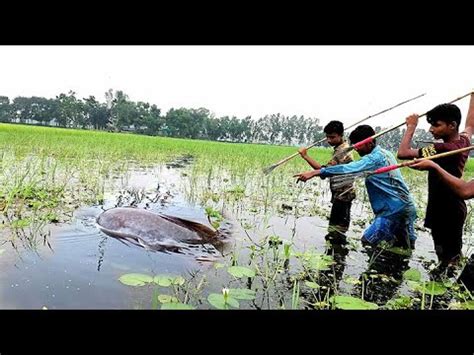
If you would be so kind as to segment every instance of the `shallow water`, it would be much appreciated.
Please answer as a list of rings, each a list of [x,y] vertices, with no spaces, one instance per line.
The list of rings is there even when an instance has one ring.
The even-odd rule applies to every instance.
[[[266,218],[262,212],[251,212],[247,201],[226,205],[222,230],[228,238],[225,248],[220,251],[209,244],[192,246],[185,254],[156,252],[123,243],[100,232],[95,225],[95,218],[105,210],[118,206],[134,206],[191,220],[209,225],[204,207],[189,196],[197,186],[190,178],[189,164],[191,160],[187,158],[175,164],[137,168],[115,178],[108,184],[103,205],[79,208],[70,224],[49,225],[51,249],[42,244],[37,251],[23,249],[18,252],[6,244],[1,247],[4,251],[0,256],[0,308],[5,309],[132,309],[151,308],[153,291],[170,295],[169,289],[148,286],[134,287],[124,285],[117,279],[124,274],[131,273],[180,275],[187,279],[197,275],[204,276],[203,300],[211,292],[220,293],[223,287],[251,288],[257,291],[257,299],[253,301],[240,301],[240,308],[289,308],[291,303],[291,276],[298,272],[295,259],[291,258],[285,270],[278,274],[274,288],[269,288],[259,279],[235,279],[222,269],[215,269],[215,262],[230,265],[234,256],[244,265],[249,256],[249,246],[262,240],[263,236],[276,235],[285,243],[292,243],[293,252],[311,249],[334,256],[337,264],[326,279],[336,280],[339,293],[360,296],[362,291],[356,281],[365,271],[372,270],[372,274],[400,279],[401,273],[409,268],[417,268],[427,279],[427,265],[436,259],[429,234],[420,230],[415,252],[409,257],[396,259],[389,257],[369,264],[370,257],[360,243],[361,232],[364,228],[356,225],[355,221],[367,219],[367,205],[355,201],[352,211],[352,229],[346,234],[349,241],[348,247],[341,250],[328,250],[325,240],[327,219],[314,213],[310,217],[295,208],[300,204],[314,205],[314,189],[320,192],[317,203],[324,211],[330,208],[327,183],[320,181],[312,187],[305,187],[305,192],[294,201],[285,200],[283,204],[274,199],[279,211]],[[383,305],[397,294],[416,296],[404,283],[374,277],[364,290],[364,299]],[[205,309],[213,307],[204,301],[194,306]],[[247,221],[251,227],[244,232],[241,221]],[[324,284],[324,272],[319,280]],[[470,248],[466,242],[465,250]]]

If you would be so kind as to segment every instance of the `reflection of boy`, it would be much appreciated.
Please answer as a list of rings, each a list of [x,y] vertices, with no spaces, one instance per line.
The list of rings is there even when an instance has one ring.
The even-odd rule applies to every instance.
[[[345,233],[348,229],[350,222],[350,212],[352,201],[355,197],[355,193],[353,187],[353,180],[348,180],[343,186],[336,186],[330,178],[330,188],[332,195],[331,200],[332,206],[329,221],[328,231],[330,232],[327,238],[341,239],[340,234]],[[342,122],[338,121],[330,121],[324,128],[328,144],[334,148],[332,158],[327,164],[329,166],[353,162],[352,153],[344,153],[345,149],[349,147],[348,143],[344,139],[343,135],[344,129]],[[307,155],[307,148],[300,148],[298,153],[315,169],[319,169],[323,166]],[[351,191],[342,194],[349,189]]]

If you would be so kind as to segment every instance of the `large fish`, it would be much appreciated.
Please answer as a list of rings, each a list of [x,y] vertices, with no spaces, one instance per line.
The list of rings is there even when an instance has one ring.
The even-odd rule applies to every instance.
[[[152,250],[180,252],[182,248],[187,249],[187,245],[192,244],[202,244],[209,243],[218,248],[222,243],[219,232],[199,223],[171,216],[151,212],[146,210],[134,208],[114,208],[104,212],[97,217],[97,224],[99,229],[108,235]]]

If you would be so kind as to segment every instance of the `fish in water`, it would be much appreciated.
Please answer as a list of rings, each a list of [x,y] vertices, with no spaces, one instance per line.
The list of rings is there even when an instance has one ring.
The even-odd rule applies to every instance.
[[[219,250],[222,245],[223,241],[218,231],[199,223],[167,215],[155,213],[141,209],[127,207],[111,208],[104,212],[97,217],[97,225],[100,230],[106,234],[116,238],[121,241],[125,240],[133,244],[141,246],[151,250],[181,252],[181,249],[189,249],[186,245],[193,244],[203,244],[210,243]]]

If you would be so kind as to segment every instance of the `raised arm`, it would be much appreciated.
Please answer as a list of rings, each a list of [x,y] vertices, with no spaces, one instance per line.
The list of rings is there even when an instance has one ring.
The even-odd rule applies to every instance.
[[[470,139],[474,131],[474,92],[472,92],[470,97],[470,101],[468,111],[466,119],[466,123],[464,131],[462,133],[467,135]]]
[[[307,153],[307,149],[303,147],[298,150],[302,158],[306,160],[310,166],[317,170],[320,169],[321,169],[321,165],[316,161],[310,157]]]
[[[467,182],[450,174],[433,161],[429,160],[424,160],[426,161],[421,161],[410,166],[411,168],[419,170],[435,170],[440,177],[442,181],[448,185],[455,194],[464,199],[469,199],[474,197],[474,180]]]
[[[411,144],[418,122],[418,114],[412,114],[406,118],[406,125],[407,127],[404,136],[403,136],[396,156],[400,159],[411,159],[419,157],[419,153],[418,149],[411,148]]]

